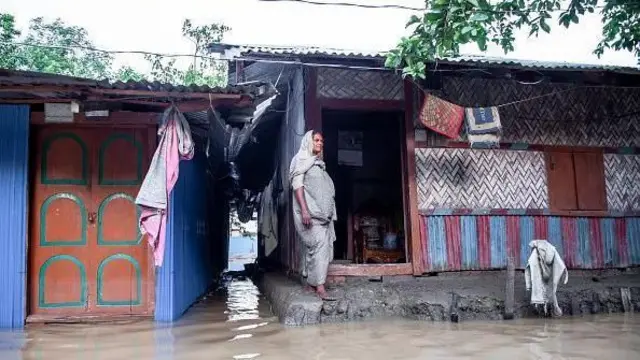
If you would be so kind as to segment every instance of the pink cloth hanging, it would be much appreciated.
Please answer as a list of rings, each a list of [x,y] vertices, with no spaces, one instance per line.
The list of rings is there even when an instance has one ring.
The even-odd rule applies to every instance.
[[[148,243],[153,250],[154,262],[155,266],[162,266],[166,239],[167,212],[169,207],[169,199],[171,192],[179,177],[179,160],[189,160],[193,158],[194,148],[188,123],[178,109],[173,106],[163,113],[163,125],[160,130],[161,139],[148,172],[144,180],[135,203],[141,207],[140,228],[142,233],[148,235]]]

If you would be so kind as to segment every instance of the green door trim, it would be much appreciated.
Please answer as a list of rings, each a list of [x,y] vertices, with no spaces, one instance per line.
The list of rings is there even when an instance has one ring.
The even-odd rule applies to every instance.
[[[85,143],[77,134],[68,132],[60,132],[62,133],[57,133],[45,139],[43,147],[41,162],[41,176],[40,183],[46,185],[82,185],[86,186],[88,183],[88,151]],[[66,179],[52,179],[48,177],[48,155],[51,145],[56,141],[61,139],[69,139],[77,143],[81,149],[81,178],[77,179],[70,178]]]
[[[122,306],[137,306],[141,305],[141,301],[142,281],[141,276],[142,276],[139,264],[134,258],[126,254],[118,253],[105,258],[99,265],[97,272],[97,306],[109,306],[113,307]],[[105,265],[115,260],[125,260],[131,263],[134,267],[135,271],[136,291],[136,295],[135,299],[118,301],[104,301],[103,296],[104,281],[103,278]]]
[[[70,193],[57,193],[47,198],[43,203],[40,210],[40,234],[39,245],[44,247],[53,246],[82,246],[87,244],[87,210],[82,200],[78,197]],[[66,199],[71,200],[77,204],[80,210],[81,232],[80,238],[76,240],[69,239],[68,241],[47,241],[46,234],[46,217],[50,206],[55,200]]]
[[[39,270],[38,297],[39,295],[38,303],[40,308],[54,308],[77,307],[84,307],[87,303],[87,293],[86,270],[85,266],[75,257],[70,255],[55,255],[46,260]],[[77,266],[80,272],[80,299],[76,301],[53,303],[47,303],[45,299],[46,271],[51,264],[60,261],[70,261]]]
[[[141,184],[143,177],[142,171],[143,151],[141,144],[130,134],[122,133],[116,133],[109,136],[101,145],[99,151],[98,174],[98,184],[101,185],[111,186],[118,185],[132,186]],[[131,143],[136,149],[136,179],[106,179],[104,173],[105,153],[109,146],[116,140],[124,140]]]
[[[141,210],[135,203],[135,199],[128,194],[120,193],[116,193],[109,196],[102,201],[99,207],[97,217],[97,243],[101,246],[132,246],[139,245],[142,239],[142,235],[139,227],[136,222],[136,238],[134,239],[113,241],[105,241],[103,232],[104,222],[104,213],[109,203],[114,200],[119,199],[125,199],[131,202],[136,209],[136,219],[139,219],[141,215]]]

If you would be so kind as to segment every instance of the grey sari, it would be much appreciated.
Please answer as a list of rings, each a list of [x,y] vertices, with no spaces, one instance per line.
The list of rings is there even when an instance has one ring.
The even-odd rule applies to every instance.
[[[334,223],[337,219],[335,204],[335,190],[333,182],[326,171],[325,163],[320,156],[314,155],[312,151],[313,145],[312,131],[308,131],[302,140],[300,149],[292,160],[290,171],[290,181],[294,191],[300,188],[304,188],[304,196],[312,221],[311,227],[305,227],[302,221],[302,211],[297,199],[293,199],[293,216],[295,228],[304,247],[304,263],[302,268],[303,276],[307,276],[307,281],[312,287],[325,284],[329,264],[333,259],[333,243],[336,239]]]

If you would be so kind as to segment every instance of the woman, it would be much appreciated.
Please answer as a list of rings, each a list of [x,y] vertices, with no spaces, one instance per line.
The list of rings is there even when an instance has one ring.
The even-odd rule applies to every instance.
[[[333,300],[328,295],[324,285],[326,280],[329,264],[333,258],[333,243],[336,238],[333,222],[337,220],[335,202],[335,191],[333,182],[327,172],[323,157],[323,148],[324,140],[321,132],[309,131],[304,136],[299,150],[292,160],[290,168],[290,180],[296,199],[293,203],[293,215],[295,227],[304,247],[304,255],[303,275],[306,275],[307,282],[323,300]]]

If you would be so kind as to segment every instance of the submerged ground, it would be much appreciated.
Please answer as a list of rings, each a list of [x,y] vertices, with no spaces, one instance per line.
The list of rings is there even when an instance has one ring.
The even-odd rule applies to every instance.
[[[632,314],[586,315],[556,319],[522,319],[511,321],[465,321],[458,323],[386,318],[367,321],[293,328],[283,327],[270,312],[270,307],[251,281],[235,279],[228,284],[228,294],[212,295],[193,307],[182,320],[171,326],[154,324],[150,321],[143,321],[96,325],[68,324],[29,326],[27,330],[19,332],[0,332],[0,360],[27,359],[236,359],[327,359],[336,360],[359,359],[535,359],[640,359],[640,316]]]

